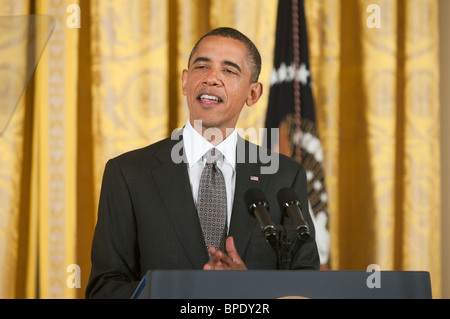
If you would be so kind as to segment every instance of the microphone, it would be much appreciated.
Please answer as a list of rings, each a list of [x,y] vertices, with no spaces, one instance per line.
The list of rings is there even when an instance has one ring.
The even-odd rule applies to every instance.
[[[274,247],[277,245],[277,235],[276,228],[274,224],[269,215],[269,206],[263,192],[260,189],[254,188],[247,191],[244,196],[245,203],[250,213],[253,217],[257,219],[262,229],[263,234],[267,241]]]
[[[309,226],[304,219],[301,209],[302,205],[298,198],[297,194],[295,192],[292,188],[283,188],[278,192],[277,197],[278,202],[283,213],[289,217],[293,222],[293,224],[296,229],[299,239],[305,241],[310,238]]]

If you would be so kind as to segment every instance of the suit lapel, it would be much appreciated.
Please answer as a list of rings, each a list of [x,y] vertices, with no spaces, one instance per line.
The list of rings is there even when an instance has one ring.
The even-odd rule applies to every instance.
[[[163,145],[156,155],[161,162],[161,166],[153,171],[153,176],[157,184],[166,207],[167,211],[179,240],[191,262],[194,269],[202,268],[204,264],[208,261],[208,255],[206,251],[195,205],[193,200],[187,168],[187,161],[184,159],[181,163],[177,164],[172,160],[171,155],[172,150],[177,143],[182,143],[182,138],[179,140],[171,140]]]
[[[238,144],[237,153],[245,150],[245,162],[239,159],[239,154],[237,154],[236,169],[236,178],[235,193],[229,234],[233,237],[236,248],[242,258],[244,256],[251,236],[254,229],[260,227],[255,218],[250,215],[244,201],[244,196],[247,191],[252,188],[258,188],[264,191],[266,187],[268,175],[261,175],[261,166],[259,162],[255,163],[250,163],[249,158],[249,143],[240,137],[238,139]],[[243,149],[242,143],[244,143],[245,147]]]

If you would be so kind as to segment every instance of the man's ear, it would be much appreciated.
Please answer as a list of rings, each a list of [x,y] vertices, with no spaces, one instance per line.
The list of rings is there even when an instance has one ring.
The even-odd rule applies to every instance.
[[[186,95],[187,93],[186,89],[187,85],[187,74],[188,72],[185,68],[182,72],[181,80],[182,84],[182,89],[183,95],[187,96]]]
[[[261,96],[263,92],[263,86],[261,82],[254,82],[256,83],[251,83],[248,95],[246,102],[247,106],[251,106],[255,104],[259,99]]]

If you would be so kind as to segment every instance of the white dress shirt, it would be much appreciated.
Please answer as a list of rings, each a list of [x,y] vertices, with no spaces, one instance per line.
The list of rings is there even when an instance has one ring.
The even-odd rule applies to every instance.
[[[235,184],[236,145],[237,141],[237,131],[236,129],[224,140],[219,144],[215,146],[210,143],[199,133],[194,129],[188,120],[186,125],[183,130],[183,138],[184,148],[188,164],[188,171],[193,198],[195,203],[197,203],[198,191],[201,174],[206,162],[203,158],[203,155],[209,150],[214,147],[224,155],[224,161],[216,163],[224,176],[227,195],[227,213],[228,231],[230,227],[231,214],[234,196]]]

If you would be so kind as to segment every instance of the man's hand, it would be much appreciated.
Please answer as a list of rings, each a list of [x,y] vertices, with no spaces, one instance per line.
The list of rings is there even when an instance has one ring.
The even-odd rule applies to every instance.
[[[226,239],[226,248],[227,254],[211,246],[208,251],[212,257],[211,258],[208,263],[205,264],[203,268],[205,270],[247,270],[246,266],[240,257],[235,247],[233,238],[231,236]]]

